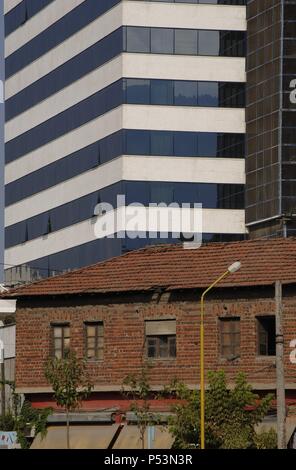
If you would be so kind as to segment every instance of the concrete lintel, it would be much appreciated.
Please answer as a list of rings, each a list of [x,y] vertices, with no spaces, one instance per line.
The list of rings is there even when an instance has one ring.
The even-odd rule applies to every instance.
[[[69,419],[70,423],[101,423],[105,422],[107,423],[112,421],[112,414],[117,411],[117,408],[113,408],[108,411],[102,411],[98,410],[97,412],[91,412],[69,413]],[[66,423],[66,413],[54,413],[48,417],[47,421],[50,423]]]
[[[15,313],[16,309],[16,300],[0,299],[0,313],[4,313],[6,314],[11,313],[11,314]]]
[[[17,387],[15,392],[22,394],[35,394],[52,393],[53,391],[51,387]],[[122,385],[97,385],[91,390],[94,392],[122,392]],[[266,383],[251,382],[250,383],[254,390],[276,390],[276,382]],[[163,390],[164,385],[152,385],[151,388],[152,391],[159,391]],[[288,390],[296,390],[296,383],[287,383],[285,388]],[[200,389],[199,384],[188,384],[188,388],[193,390],[196,389]],[[234,384],[230,384],[230,388],[234,388]],[[125,390],[129,389],[127,386]]]

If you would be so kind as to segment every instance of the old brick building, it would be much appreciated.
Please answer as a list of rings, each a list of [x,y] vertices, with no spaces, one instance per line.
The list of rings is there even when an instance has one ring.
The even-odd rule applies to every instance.
[[[199,250],[186,250],[180,245],[151,247],[128,253],[120,257],[11,291],[8,296],[17,300],[16,323],[16,383],[18,391],[24,393],[36,407],[52,404],[51,391],[44,377],[44,362],[50,354],[63,355],[69,347],[88,359],[88,366],[95,384],[91,397],[84,403],[83,410],[88,420],[99,421],[103,413],[121,415],[127,412],[130,404],[121,394],[122,382],[126,375],[139,370],[148,357],[153,365],[151,371],[151,386],[157,391],[176,377],[193,387],[199,387],[199,344],[200,296],[203,290],[234,262],[239,260],[242,264],[241,270],[229,276],[207,297],[205,317],[205,370],[225,369],[230,383],[238,371],[244,371],[249,381],[260,394],[276,390],[275,354],[275,314],[274,283],[279,279],[283,284],[283,306],[287,413],[292,417],[296,412],[296,365],[290,362],[291,341],[296,338],[296,238],[284,239],[256,240],[232,243],[203,245]],[[154,400],[153,405],[158,411],[167,412],[171,405],[170,400]]]

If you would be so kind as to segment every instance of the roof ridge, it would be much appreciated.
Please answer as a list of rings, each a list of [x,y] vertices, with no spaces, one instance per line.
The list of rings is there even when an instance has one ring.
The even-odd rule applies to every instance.
[[[145,247],[141,247],[137,249],[128,251],[118,256],[113,256],[110,258],[100,261],[91,264],[83,267],[74,269],[63,273],[58,274],[48,277],[40,279],[36,281],[33,281],[25,285],[22,285],[9,290],[9,292],[4,294],[0,295],[0,299],[1,297],[10,296],[8,295],[17,291],[17,290],[26,288],[34,285],[39,285],[50,280],[55,280],[59,278],[63,278],[70,277],[74,275],[83,273],[84,271],[88,271],[94,267],[105,264],[110,264],[116,260],[116,261],[120,258],[126,257],[135,253],[143,251],[148,251],[149,248],[153,248],[162,246],[171,247],[179,244],[160,244],[156,245],[146,245]]]
[[[285,238],[281,237],[268,238],[262,237],[257,239],[227,242],[213,242],[203,243],[198,250],[183,250],[183,243],[159,243],[138,248],[99,262],[47,278],[44,278],[29,284],[16,287],[1,296],[1,298],[22,295],[56,295],[64,293],[81,293],[89,291],[105,291],[142,288],[146,289],[156,285],[172,285],[172,289],[179,284],[184,286],[189,285],[188,270],[192,271],[192,276],[195,276],[196,285],[206,283],[209,277],[214,276],[216,269],[223,267],[228,262],[240,260],[245,267],[233,279],[241,285],[245,282],[266,282],[275,277],[280,271],[279,266],[284,266],[284,279],[294,279],[291,263],[284,261],[288,259],[293,260],[296,255],[296,237]],[[262,253],[263,265],[269,263],[270,272],[266,272],[259,262]],[[266,249],[261,248],[265,245]]]

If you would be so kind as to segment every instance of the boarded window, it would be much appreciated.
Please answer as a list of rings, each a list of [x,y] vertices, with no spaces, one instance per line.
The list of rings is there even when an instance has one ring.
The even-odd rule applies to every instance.
[[[176,320],[160,320],[158,321],[146,321],[145,324],[146,348],[147,357],[156,359],[159,358],[176,358]]]
[[[222,358],[233,359],[240,357],[240,318],[220,318],[220,351]]]
[[[265,356],[274,356],[276,352],[276,347],[275,324],[275,316],[263,316],[257,317],[257,351],[258,355]]]
[[[87,359],[92,360],[103,360],[104,342],[104,331],[103,322],[85,322],[85,352]]]
[[[70,327],[68,323],[66,324],[58,324],[52,325],[52,332],[53,356],[60,359],[66,357],[70,349]]]

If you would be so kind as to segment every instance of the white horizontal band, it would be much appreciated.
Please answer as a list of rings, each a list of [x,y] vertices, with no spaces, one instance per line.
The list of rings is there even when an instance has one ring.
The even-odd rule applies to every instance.
[[[8,13],[10,11],[16,7],[22,0],[4,0],[4,14]]]
[[[12,96],[49,73],[69,60],[79,54],[117,29],[122,25],[122,16],[121,3],[118,6],[110,10],[57,46],[6,80],[5,96],[7,100]]]
[[[123,156],[96,168],[11,205],[5,209],[5,218],[6,226],[12,225],[18,222],[72,201],[110,185],[123,180],[129,181],[153,181],[176,182],[207,183],[234,184],[245,184],[244,167],[244,159],[182,157]]]
[[[122,108],[120,107],[107,113],[63,136],[45,145],[6,165],[5,170],[5,185],[47,165],[63,158],[123,128],[122,123]]]
[[[122,76],[122,57],[117,57],[76,82],[70,86],[64,89],[12,119],[5,124],[5,141],[7,142],[22,134],[40,124],[64,111],[120,79]]]
[[[56,22],[83,2],[85,0],[69,0],[61,2],[60,0],[55,0],[37,13],[9,35],[5,40],[5,57],[7,57],[28,42],[41,33]]]
[[[17,246],[10,248],[5,251],[5,264],[10,265],[19,265],[75,247],[93,241],[97,240],[94,231],[94,225],[91,220],[87,220],[78,224],[73,225],[64,229]],[[245,217],[244,210],[212,209],[203,209],[203,233],[245,234]]]
[[[48,164],[52,163],[109,135],[121,129],[167,130],[176,131],[211,132],[222,132],[245,133],[245,113],[244,109],[222,108],[202,108],[157,106],[123,105],[84,125],[8,164],[5,169],[5,185]]]
[[[216,108],[167,106],[123,105],[123,123],[124,127],[132,129],[146,129],[199,132],[220,132],[245,133],[245,110],[240,108]]]
[[[214,5],[182,3],[163,3],[136,1],[123,0],[123,25],[130,25],[148,27],[157,27],[214,30],[246,30],[246,7],[230,5]]]
[[[122,25],[130,26],[185,28],[223,30],[246,30],[245,8],[232,6],[198,5],[147,3],[126,0],[107,12],[47,53],[8,79],[6,83],[6,99],[7,99],[89,47]]]
[[[246,82],[245,62],[245,58],[235,57],[222,57],[200,56],[178,55],[154,54],[137,54],[136,59],[134,54],[125,53],[123,56],[123,76],[128,76],[136,78],[153,78],[183,80],[226,81],[233,82]]]
[[[159,79],[225,81],[242,82],[245,78],[245,59],[235,58],[227,58],[172,56],[165,55],[160,57],[153,55],[138,54],[136,61],[133,54],[122,54],[64,89],[7,122],[5,126],[5,138],[6,142],[12,139],[71,107],[123,77],[128,78]]]

